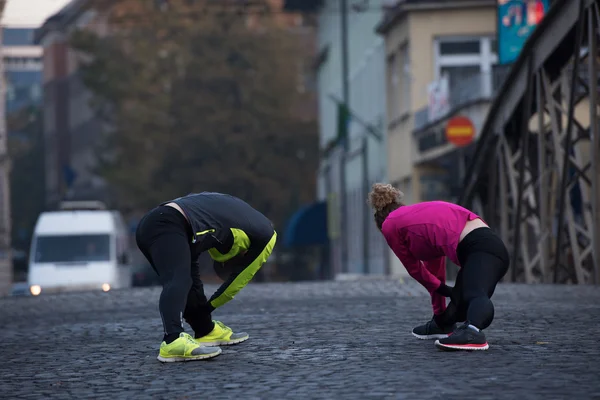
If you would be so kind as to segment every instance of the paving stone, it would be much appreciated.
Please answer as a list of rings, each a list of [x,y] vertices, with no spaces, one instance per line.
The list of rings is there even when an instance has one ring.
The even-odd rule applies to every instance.
[[[162,329],[157,307],[160,290],[156,288],[59,294],[27,298],[0,298],[1,341],[0,398],[156,399],[436,399],[459,398],[496,399],[591,399],[600,397],[600,348],[596,339],[600,317],[600,287],[501,284],[495,293],[496,319],[486,332],[491,348],[488,352],[465,353],[445,353],[435,349],[432,342],[416,340],[410,333],[413,326],[425,322],[431,315],[429,298],[425,290],[414,282],[393,280],[314,282],[287,284],[251,284],[232,301],[213,315],[235,329],[249,332],[250,340],[237,346],[223,347],[222,355],[212,360],[162,365],[156,360]],[[210,293],[217,288],[211,284],[205,288]]]

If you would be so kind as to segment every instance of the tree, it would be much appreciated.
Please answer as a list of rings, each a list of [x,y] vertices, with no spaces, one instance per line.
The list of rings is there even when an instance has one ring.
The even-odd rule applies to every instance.
[[[191,192],[206,190],[226,192],[244,198],[279,224],[289,215],[291,202],[303,203],[313,199],[318,150],[316,122],[301,119],[293,112],[295,104],[306,100],[307,94],[298,93],[299,63],[309,56],[299,35],[277,25],[268,10],[268,2],[255,2],[251,10],[231,6],[228,2],[188,1],[153,2],[146,0],[124,0],[113,6],[97,1],[94,6],[103,11],[113,29],[109,36],[100,36],[89,31],[78,31],[73,38],[73,46],[86,57],[82,70],[83,81],[94,94],[94,107],[111,128],[102,149],[98,151],[100,162],[99,171],[113,186],[119,205],[145,210],[161,201]],[[249,12],[260,18],[259,28],[249,29],[246,25]]]
[[[38,107],[28,107],[10,115],[7,122],[8,130],[11,134],[8,144],[9,155],[12,163],[10,179],[11,185],[11,204],[13,205],[11,213],[12,223],[12,241],[13,247],[24,251],[28,250],[33,229],[39,213],[43,211],[45,202],[44,160],[42,118],[42,113]]]

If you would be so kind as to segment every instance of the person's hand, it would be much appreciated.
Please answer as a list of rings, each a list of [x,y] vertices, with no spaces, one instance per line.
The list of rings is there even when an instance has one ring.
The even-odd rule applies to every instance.
[[[449,286],[444,283],[441,283],[440,287],[435,291],[436,293],[445,297],[451,297],[452,295],[452,290],[453,288]]]

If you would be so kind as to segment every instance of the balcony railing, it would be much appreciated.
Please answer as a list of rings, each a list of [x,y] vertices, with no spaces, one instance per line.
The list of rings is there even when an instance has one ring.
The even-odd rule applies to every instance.
[[[493,68],[492,72],[475,74],[457,83],[450,82],[449,102],[451,111],[477,100],[492,100],[508,75],[511,66],[498,66]],[[426,106],[416,111],[414,118],[414,130],[418,130],[433,122],[429,117],[428,107]]]

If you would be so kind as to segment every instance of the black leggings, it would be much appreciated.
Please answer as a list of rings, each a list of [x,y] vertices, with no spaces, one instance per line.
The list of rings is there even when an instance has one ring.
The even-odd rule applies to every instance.
[[[164,328],[165,340],[170,341],[178,337],[180,333],[184,331],[183,324],[184,318],[194,330],[196,337],[201,337],[211,332],[214,327],[211,315],[212,310],[204,293],[203,285],[200,279],[197,257],[191,247],[192,230],[184,216],[174,208],[167,206],[159,206],[143,217],[138,226],[136,233],[136,239],[137,245],[159,276],[163,288],[159,302],[159,308]]]
[[[458,244],[457,255],[461,265],[447,310],[439,318],[437,322],[443,325],[452,324],[457,322],[466,321],[480,329],[485,329],[490,325],[494,317],[494,308],[491,298],[495,290],[497,283],[501,280],[508,270],[509,264],[509,254],[502,240],[490,229],[484,227],[473,230]]]

